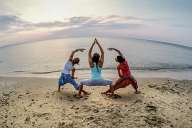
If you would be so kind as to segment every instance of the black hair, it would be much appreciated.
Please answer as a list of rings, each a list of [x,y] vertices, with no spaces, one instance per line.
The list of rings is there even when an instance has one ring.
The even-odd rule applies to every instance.
[[[78,64],[79,64],[80,59],[79,58],[75,58],[72,60],[74,64]],[[74,63],[74,60],[76,60],[76,62]]]
[[[122,63],[126,60],[121,56],[117,56],[116,59],[117,62]]]
[[[97,71],[98,69],[98,65],[100,57],[101,56],[97,53],[94,53],[92,57],[92,61],[96,63]]]

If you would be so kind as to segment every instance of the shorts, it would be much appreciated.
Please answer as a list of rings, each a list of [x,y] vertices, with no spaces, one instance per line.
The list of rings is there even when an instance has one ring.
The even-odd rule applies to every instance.
[[[97,80],[86,80],[80,81],[80,85],[94,86],[103,86],[110,85],[111,86],[112,85],[112,81],[110,80],[106,80],[101,79]]]
[[[63,85],[68,83],[72,84],[75,89],[78,90],[79,88],[79,87],[78,83],[74,80],[70,74],[66,74],[62,73],[59,79],[58,84],[59,86],[63,86]]]

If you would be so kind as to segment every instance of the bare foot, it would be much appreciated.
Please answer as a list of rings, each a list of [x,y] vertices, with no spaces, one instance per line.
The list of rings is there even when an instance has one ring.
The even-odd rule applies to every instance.
[[[79,95],[74,95],[74,97],[79,98],[83,98],[83,96]]]

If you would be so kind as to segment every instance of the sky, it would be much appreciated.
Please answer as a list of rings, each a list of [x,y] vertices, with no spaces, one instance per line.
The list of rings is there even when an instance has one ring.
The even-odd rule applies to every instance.
[[[121,38],[131,38],[146,39],[169,42],[188,46],[192,46],[192,18],[191,14],[192,10],[192,0],[0,0],[0,46],[15,43],[20,43],[36,41],[72,37],[98,37]]]

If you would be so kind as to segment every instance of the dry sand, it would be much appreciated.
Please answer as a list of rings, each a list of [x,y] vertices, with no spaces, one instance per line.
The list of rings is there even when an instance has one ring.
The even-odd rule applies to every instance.
[[[108,87],[85,87],[85,89],[92,93],[90,96],[79,99],[74,97],[72,93],[72,89],[71,85],[66,85],[64,89],[60,92],[57,92],[57,79],[33,78],[16,78],[0,77],[0,128],[30,128],[34,127],[37,128],[192,128],[192,81],[183,81],[168,79],[138,79],[141,94],[134,94],[134,91],[131,86],[117,91],[116,94],[121,95],[114,97],[108,97],[100,94],[100,92],[106,90]]]

